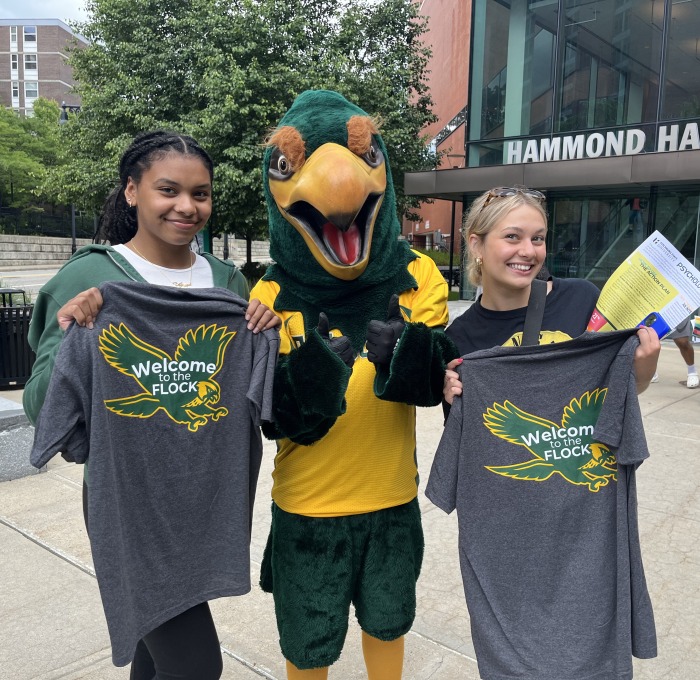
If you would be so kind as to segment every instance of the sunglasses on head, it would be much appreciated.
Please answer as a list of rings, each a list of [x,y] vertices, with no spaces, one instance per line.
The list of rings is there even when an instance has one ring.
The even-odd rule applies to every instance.
[[[493,198],[502,198],[514,196],[519,193],[523,195],[533,197],[543,203],[546,199],[545,195],[542,192],[524,187],[498,187],[491,189],[488,193],[487,198],[483,206],[486,207]]]

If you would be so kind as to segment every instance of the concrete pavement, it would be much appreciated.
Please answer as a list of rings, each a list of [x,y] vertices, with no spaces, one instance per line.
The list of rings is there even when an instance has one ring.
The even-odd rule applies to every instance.
[[[110,648],[81,511],[81,468],[58,459],[49,465],[48,472],[0,484],[0,680],[115,680],[128,678],[128,670],[111,666]],[[673,343],[664,343],[659,364],[660,380],[639,397],[652,456],[638,472],[639,513],[643,555],[657,623],[659,658],[635,662],[635,678],[643,680],[693,680],[700,675],[700,442],[700,389],[688,390],[684,385],[684,361]],[[405,679],[410,680],[472,680],[478,677],[458,566],[456,516],[446,516],[421,495],[427,552],[419,585],[418,616],[406,642]],[[272,599],[254,585],[251,595],[215,601],[212,607],[224,654],[224,679],[265,677],[284,679],[284,665],[278,647]],[[269,524],[269,500],[274,444],[266,442],[253,527],[251,573],[255,584]],[[418,409],[418,462],[424,487],[442,428],[441,409]],[[329,677],[352,680],[364,678],[359,629],[352,622],[344,651]],[[0,398],[21,402],[21,391],[0,392]]]
[[[0,287],[16,288],[24,290],[33,300],[39,290],[48,280],[54,276],[60,267],[55,265],[37,265],[33,267],[16,267],[4,266],[0,274]]]

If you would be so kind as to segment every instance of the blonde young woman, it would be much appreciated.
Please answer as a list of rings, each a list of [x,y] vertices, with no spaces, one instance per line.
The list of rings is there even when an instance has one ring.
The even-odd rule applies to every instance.
[[[547,216],[544,205],[545,196],[541,192],[523,187],[498,187],[485,192],[473,202],[465,222],[465,236],[469,252],[468,276],[471,283],[482,286],[483,292],[477,301],[448,327],[447,334],[455,343],[461,355],[496,346],[520,344],[531,285],[543,265],[546,253]],[[599,294],[598,289],[589,281],[578,279],[560,279],[555,277],[547,283],[548,288],[539,344],[558,342],[576,337],[585,331]],[[647,388],[654,373],[660,350],[659,338],[651,328],[641,328],[638,333],[640,343],[635,355],[635,372],[638,394]],[[462,360],[458,358],[448,364],[444,388],[444,399],[450,405],[454,397],[462,393],[462,386],[455,368]]]
[[[479,670],[484,680],[519,678],[523,680],[620,680],[631,677],[632,657],[651,658],[657,654],[653,614],[643,572],[636,514],[635,470],[648,454],[637,400],[627,397],[648,387],[661,348],[657,334],[650,328],[638,329],[639,345],[631,331],[580,338],[561,347],[518,347],[522,340],[531,287],[544,262],[547,221],[543,193],[523,187],[499,187],[476,198],[465,221],[470,281],[483,287],[482,296],[446,330],[464,358],[449,363],[444,383],[444,399],[452,408],[426,487],[426,497],[446,512],[458,511],[460,563]],[[553,278],[548,284],[538,345],[559,343],[583,334],[598,298],[598,289],[586,280]],[[465,376],[465,390],[463,395],[460,374]]]

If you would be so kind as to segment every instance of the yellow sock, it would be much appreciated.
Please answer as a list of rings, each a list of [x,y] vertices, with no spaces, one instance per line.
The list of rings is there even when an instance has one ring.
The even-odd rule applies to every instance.
[[[369,680],[401,680],[404,654],[404,635],[392,641],[383,641],[366,634],[363,630],[362,635],[362,647]]]
[[[288,680],[327,680],[328,676],[328,667],[303,670],[298,669],[298,668],[288,660],[286,661],[287,675]]]

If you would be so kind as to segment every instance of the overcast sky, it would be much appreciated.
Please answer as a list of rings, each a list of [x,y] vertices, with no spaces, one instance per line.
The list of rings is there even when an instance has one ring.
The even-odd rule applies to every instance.
[[[60,19],[64,21],[75,20],[83,21],[87,19],[87,15],[84,9],[85,0],[20,0],[16,2],[8,0],[0,0],[0,18],[9,19],[13,18],[24,19]]]

